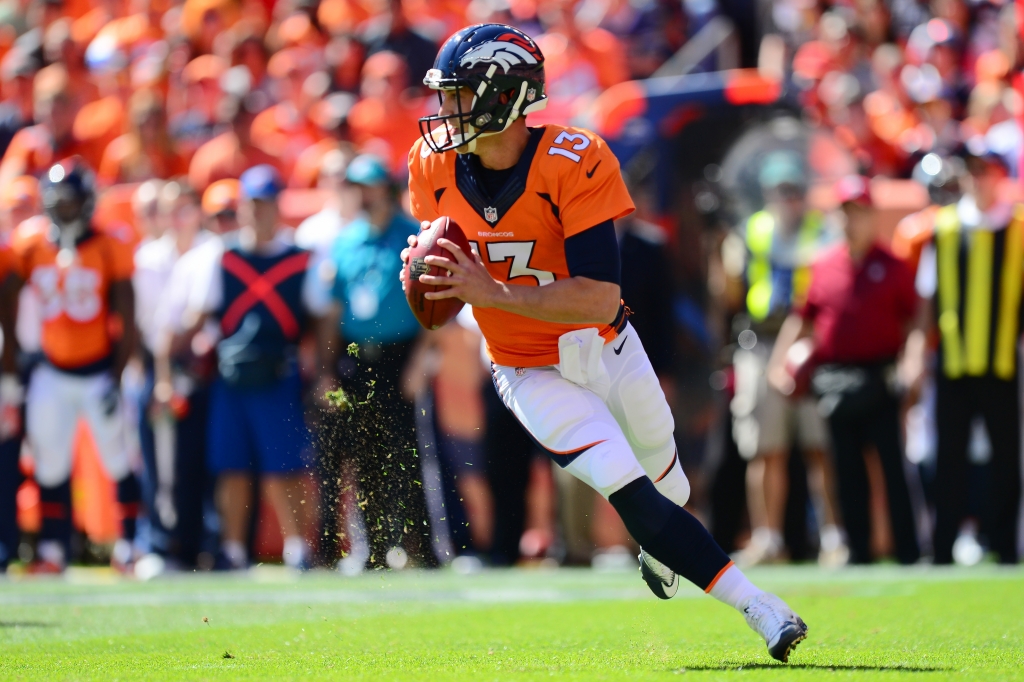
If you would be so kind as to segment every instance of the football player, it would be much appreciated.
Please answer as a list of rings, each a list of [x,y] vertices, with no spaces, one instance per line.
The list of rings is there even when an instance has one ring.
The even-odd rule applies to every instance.
[[[797,643],[806,637],[807,626],[782,600],[752,585],[693,516],[683,509],[690,490],[675,449],[673,416],[620,296],[618,251],[613,222],[634,211],[616,158],[601,138],[584,129],[553,125],[529,128],[524,117],[546,106],[544,58],[536,43],[520,30],[495,23],[465,27],[446,41],[423,82],[439,94],[440,113],[420,119],[422,137],[409,152],[412,213],[424,223],[448,215],[462,227],[474,250],[469,255],[447,239],[439,242],[452,255],[426,257],[426,263],[447,269],[447,276],[420,275],[420,283],[450,287],[427,295],[428,299],[458,298],[472,305],[492,362],[492,381],[502,400],[532,438],[559,465],[607,497],[642,548],[641,575],[659,598],[674,596],[680,575],[744,614],[748,624],[764,638],[773,657],[784,662]]]
[[[78,157],[73,157],[52,165],[41,179],[40,194],[49,222],[43,228],[18,233],[13,245],[16,264],[15,287],[30,286],[41,303],[43,320],[41,334],[44,362],[33,372],[26,396],[26,433],[35,461],[35,476],[40,489],[43,520],[34,572],[61,572],[66,563],[71,530],[71,500],[70,477],[74,434],[80,417],[86,419],[109,478],[115,482],[122,516],[122,539],[116,543],[112,564],[123,571],[130,568],[140,497],[139,483],[130,468],[120,397],[120,378],[134,341],[133,259],[130,247],[115,237],[94,230],[91,220],[95,199],[93,174]],[[4,338],[16,338],[5,315]]]

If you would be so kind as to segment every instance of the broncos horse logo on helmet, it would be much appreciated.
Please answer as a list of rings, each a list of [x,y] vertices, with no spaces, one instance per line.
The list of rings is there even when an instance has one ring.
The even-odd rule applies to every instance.
[[[541,110],[546,106],[544,58],[537,44],[527,35],[518,29],[500,24],[481,24],[464,28],[450,37],[441,48],[433,66],[422,82],[440,93],[466,88],[474,94],[470,110],[464,111],[459,97],[456,114],[427,116],[420,119],[420,130],[429,151],[440,153],[452,150],[468,153],[474,151],[477,137],[502,133],[519,117]]]

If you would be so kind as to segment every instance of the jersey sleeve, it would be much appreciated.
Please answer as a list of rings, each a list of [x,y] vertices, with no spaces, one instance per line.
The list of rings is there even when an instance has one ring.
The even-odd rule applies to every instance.
[[[562,176],[561,203],[560,217],[565,239],[606,221],[619,219],[631,213],[635,208],[622,177],[618,160],[602,139],[593,134],[563,132],[555,137],[549,149],[537,150],[557,163],[572,159],[568,154],[580,156],[576,165]],[[580,138],[588,140],[590,144],[580,150]],[[549,152],[562,149],[566,154]]]
[[[411,213],[418,221],[435,221],[439,216],[429,173],[432,151],[424,157],[422,152],[429,149],[424,147],[424,143],[421,138],[411,146],[408,160],[409,170],[409,196]]]

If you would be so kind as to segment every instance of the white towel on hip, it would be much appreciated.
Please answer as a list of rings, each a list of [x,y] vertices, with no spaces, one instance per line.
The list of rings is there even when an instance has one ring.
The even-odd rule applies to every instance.
[[[610,392],[611,379],[601,355],[605,344],[597,328],[585,328],[566,333],[559,337],[559,354],[560,362],[556,366],[563,378],[591,391],[606,401]]]

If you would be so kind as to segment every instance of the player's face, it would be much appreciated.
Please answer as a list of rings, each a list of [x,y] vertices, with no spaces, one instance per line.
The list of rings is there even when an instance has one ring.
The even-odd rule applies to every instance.
[[[465,114],[472,110],[474,94],[469,88],[461,87],[455,90],[440,91],[441,98],[439,112],[439,116],[453,116],[460,113]],[[476,133],[475,129],[470,124],[462,124],[462,130],[452,130],[452,134],[460,134],[464,137],[468,137]],[[458,119],[450,119],[447,125],[453,127]],[[460,153],[464,150],[464,146],[457,149]]]
[[[59,198],[55,204],[52,212],[56,223],[60,228],[76,224],[81,215],[82,209],[82,203],[79,199],[70,196]]]

